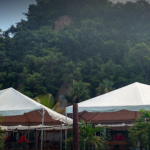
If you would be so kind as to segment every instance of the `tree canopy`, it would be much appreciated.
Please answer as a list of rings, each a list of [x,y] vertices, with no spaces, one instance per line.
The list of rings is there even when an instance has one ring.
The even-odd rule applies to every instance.
[[[4,89],[9,87],[13,87],[33,98],[41,94],[51,93],[55,97],[61,87],[65,84],[70,91],[71,92],[67,96],[72,98],[78,95],[79,101],[94,97],[97,95],[102,94],[134,82],[140,82],[150,84],[150,68],[149,64],[150,60],[150,4],[144,0],[138,0],[134,3],[130,2],[124,3],[117,3],[115,4],[107,0],[63,0],[48,1],[46,0],[39,0],[36,5],[30,5],[29,8],[28,13],[25,14],[28,20],[27,21],[21,20],[16,27],[12,26],[4,34],[0,29],[0,89]],[[55,31],[56,22],[63,16],[69,16],[71,19],[71,23],[67,25],[65,20],[62,25],[61,23],[59,31]],[[13,37],[8,36],[11,33]]]

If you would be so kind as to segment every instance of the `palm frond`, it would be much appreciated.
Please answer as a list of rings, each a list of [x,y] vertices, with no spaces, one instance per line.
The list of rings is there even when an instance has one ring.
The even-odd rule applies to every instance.
[[[80,132],[79,133],[79,137],[80,149],[85,149],[83,148],[88,147],[89,149],[90,145],[96,149],[97,150],[100,148],[101,150],[102,148],[102,150],[107,148],[108,147],[107,142],[109,136],[108,136],[104,134],[103,135],[105,127],[94,127],[91,123],[87,123],[87,124],[83,121],[81,121],[81,125],[79,125]],[[99,136],[95,136],[96,131],[97,132],[100,132],[102,136],[101,137]],[[73,143],[73,139],[72,137],[72,141]]]

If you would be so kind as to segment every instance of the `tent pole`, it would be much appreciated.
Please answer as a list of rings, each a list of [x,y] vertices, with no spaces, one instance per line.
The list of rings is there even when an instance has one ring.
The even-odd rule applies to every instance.
[[[66,119],[65,123],[66,121],[65,126],[65,140],[66,142],[67,138],[67,111],[66,114]],[[65,150],[67,149],[67,143],[65,142],[65,146]]]
[[[41,137],[41,150],[42,150],[43,144],[43,131],[44,119],[44,109],[43,107],[42,118],[42,124]]]

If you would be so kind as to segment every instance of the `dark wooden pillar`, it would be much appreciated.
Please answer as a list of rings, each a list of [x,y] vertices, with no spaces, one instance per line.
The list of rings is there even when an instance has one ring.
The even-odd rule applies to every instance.
[[[79,104],[75,103],[73,105],[73,149],[75,150],[79,150],[79,133],[78,118],[78,105]]]
[[[37,130],[35,130],[35,150],[38,150],[38,134],[39,134]]]

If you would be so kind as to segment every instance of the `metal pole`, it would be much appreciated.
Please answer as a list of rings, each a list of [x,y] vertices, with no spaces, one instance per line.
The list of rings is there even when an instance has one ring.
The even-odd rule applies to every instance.
[[[66,121],[65,126],[65,141],[67,140],[67,111],[66,113],[66,119],[65,123]],[[67,148],[66,144],[68,143],[65,142],[65,149],[66,150]]]
[[[41,137],[41,150],[42,150],[43,144],[43,131],[44,119],[44,109],[43,107],[42,118],[42,124]]]
[[[75,150],[79,150],[79,133],[78,118],[78,105],[79,104],[75,103],[73,105],[73,149]]]

